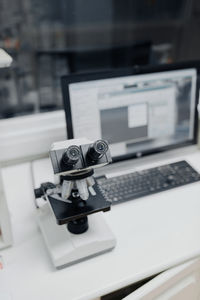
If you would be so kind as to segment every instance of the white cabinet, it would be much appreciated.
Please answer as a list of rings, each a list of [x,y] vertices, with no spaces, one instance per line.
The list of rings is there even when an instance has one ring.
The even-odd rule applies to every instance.
[[[194,259],[178,266],[170,269],[164,272],[157,276],[141,287],[126,297],[122,300],[200,300],[200,259]]]
[[[0,169],[0,249],[11,245],[12,243],[12,235],[11,228],[10,215],[8,210],[6,198],[4,193],[4,189],[2,179],[1,167]]]

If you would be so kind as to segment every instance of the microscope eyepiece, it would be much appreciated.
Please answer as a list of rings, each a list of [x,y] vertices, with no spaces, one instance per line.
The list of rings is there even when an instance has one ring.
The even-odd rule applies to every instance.
[[[91,145],[88,151],[88,154],[89,158],[93,160],[93,161],[97,161],[99,159],[103,157],[108,150],[108,143],[104,140],[97,140],[96,142]]]
[[[110,163],[112,161],[108,143],[105,139],[100,139],[92,142],[89,140],[79,138],[81,139],[68,140],[54,143],[51,147],[50,152],[50,156],[53,168],[54,174],[59,174],[67,176],[73,173],[81,172],[90,169],[95,169]]]
[[[71,145],[73,146],[68,147],[66,151],[63,153],[62,160],[63,163],[68,166],[73,166],[78,162],[81,157],[81,152],[79,147],[75,145]]]

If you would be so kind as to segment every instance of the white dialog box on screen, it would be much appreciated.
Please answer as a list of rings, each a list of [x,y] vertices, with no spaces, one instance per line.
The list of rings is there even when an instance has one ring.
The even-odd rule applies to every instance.
[[[131,128],[138,127],[147,126],[147,113],[148,107],[146,103],[141,104],[133,105],[128,106],[128,127]]]

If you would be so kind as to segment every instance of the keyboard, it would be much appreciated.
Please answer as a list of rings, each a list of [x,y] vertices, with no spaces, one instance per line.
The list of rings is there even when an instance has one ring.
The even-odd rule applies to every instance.
[[[117,204],[131,200],[171,189],[188,184],[196,182],[200,180],[200,174],[193,169],[186,161],[179,161],[177,162],[157,167],[135,172],[110,178],[103,176],[96,178],[100,190],[106,199],[113,204]]]

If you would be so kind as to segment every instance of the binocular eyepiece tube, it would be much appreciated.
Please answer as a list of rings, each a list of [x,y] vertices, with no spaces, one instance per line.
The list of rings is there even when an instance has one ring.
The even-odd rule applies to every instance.
[[[68,147],[66,151],[63,153],[62,160],[63,164],[67,166],[73,166],[78,162],[81,157],[81,152],[79,147],[75,145],[71,145],[73,146]]]
[[[112,160],[111,156],[108,141],[101,139],[92,142],[86,139],[81,139],[68,140],[54,143],[51,147],[50,152],[49,152],[54,173],[58,175],[68,174],[81,171],[89,168],[95,169],[110,163]]]
[[[96,162],[104,156],[108,150],[108,143],[104,140],[98,140],[96,141],[88,147],[88,150],[86,156],[86,160],[90,163],[94,163]],[[82,155],[80,147],[76,145],[70,145],[65,151],[62,156],[62,162],[66,167],[71,168],[77,164],[80,159],[81,161],[81,155]]]
[[[89,148],[88,150],[87,157],[88,159],[93,161],[97,161],[105,155],[105,154],[108,150],[108,143],[106,141],[102,140],[98,140],[92,144]]]

